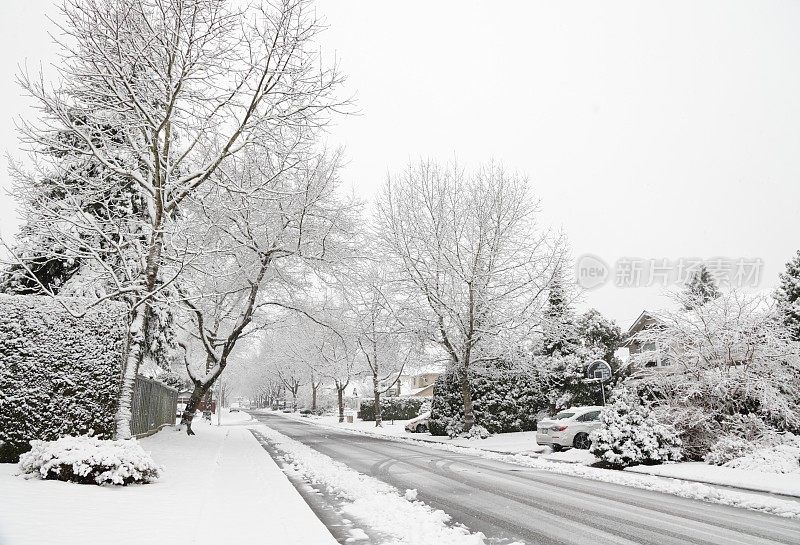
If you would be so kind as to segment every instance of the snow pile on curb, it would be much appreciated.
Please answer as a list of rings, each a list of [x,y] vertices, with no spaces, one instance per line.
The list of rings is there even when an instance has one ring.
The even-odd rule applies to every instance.
[[[285,454],[286,461],[292,465],[292,469],[313,482],[324,484],[330,492],[338,495],[349,502],[343,509],[350,515],[360,520],[376,531],[395,538],[391,545],[485,545],[483,533],[472,533],[462,525],[449,525],[450,516],[440,510],[434,509],[420,501],[415,501],[416,491],[409,490],[402,493],[392,486],[356,471],[266,426],[259,426],[257,430]]]
[[[742,457],[736,458],[724,464],[724,467],[734,468],[744,470],[783,474],[800,473],[800,439],[795,439],[794,441],[756,450]]]
[[[100,439],[88,436],[66,437],[53,441],[31,441],[32,450],[20,456],[19,468],[23,473],[32,474],[44,479],[52,479],[87,484],[105,484],[122,485],[153,482],[159,477],[161,469],[136,440],[118,441]]]

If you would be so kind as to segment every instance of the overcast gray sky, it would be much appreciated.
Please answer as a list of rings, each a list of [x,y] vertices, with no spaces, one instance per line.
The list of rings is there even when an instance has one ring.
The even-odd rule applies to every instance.
[[[371,198],[389,171],[399,171],[407,161],[421,156],[447,160],[456,155],[468,164],[493,158],[528,175],[541,199],[546,222],[567,232],[574,257],[592,253],[612,265],[620,258],[761,258],[764,263],[762,287],[773,286],[784,264],[800,245],[800,1],[628,2],[388,2],[323,0],[317,5],[330,27],[322,39],[326,54],[337,54],[362,114],[339,120],[328,137],[331,144],[345,144],[349,161],[343,179],[365,198]],[[12,118],[25,110],[12,79],[18,63],[53,60],[44,14],[53,12],[53,1],[7,2],[0,25],[1,70],[0,147],[13,153],[16,146]],[[620,288],[611,283],[586,294],[584,306],[594,306],[627,327],[642,309],[667,306],[660,287]],[[18,228],[12,198],[0,195],[0,232],[7,236]],[[0,186],[8,187],[8,175],[1,171]]]

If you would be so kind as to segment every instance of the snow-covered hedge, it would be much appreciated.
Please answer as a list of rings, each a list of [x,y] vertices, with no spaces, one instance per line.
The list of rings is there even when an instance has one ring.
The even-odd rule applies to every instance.
[[[650,409],[627,392],[621,392],[612,405],[602,410],[600,417],[601,427],[590,433],[591,446],[590,450],[600,461],[600,465],[617,469],[640,464],[658,464],[668,461],[678,461],[682,458],[681,441],[674,429],[657,421]]]
[[[541,389],[541,384],[529,375],[501,369],[488,369],[474,372],[471,379],[473,407],[476,423],[489,433],[500,433],[536,430],[537,413],[548,406],[547,395]],[[449,372],[439,377],[435,383],[429,423],[429,429],[433,435],[457,435],[461,432],[463,424],[463,401],[459,379],[457,373]]]
[[[123,441],[103,440],[94,437],[82,436],[80,437],[66,437],[53,441],[32,441],[30,451],[21,455],[19,465],[22,472],[35,475],[43,479],[52,479],[83,484],[101,484],[122,485],[152,482],[158,478],[161,470],[135,439]]]
[[[0,294],[0,462],[14,462],[22,452],[28,451],[32,440],[53,440],[63,436],[91,434],[103,438],[110,438],[113,431],[113,421],[126,339],[127,311],[124,304],[107,302],[94,308],[81,318],[75,318],[53,299],[39,296],[13,296]],[[86,304],[86,300],[65,300],[77,309]]]
[[[422,398],[396,398],[386,397],[380,399],[382,420],[409,420],[418,416],[423,400]],[[365,421],[375,421],[375,416],[374,404],[373,400],[366,400],[361,402],[358,417]]]

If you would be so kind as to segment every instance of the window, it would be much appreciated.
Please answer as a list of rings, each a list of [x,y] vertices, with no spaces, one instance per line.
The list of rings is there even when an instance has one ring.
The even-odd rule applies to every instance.
[[[576,420],[582,422],[589,422],[598,420],[600,412],[601,411],[591,411],[577,418]]]
[[[560,412],[556,414],[555,419],[560,420],[564,419],[568,419],[574,416],[575,412]]]

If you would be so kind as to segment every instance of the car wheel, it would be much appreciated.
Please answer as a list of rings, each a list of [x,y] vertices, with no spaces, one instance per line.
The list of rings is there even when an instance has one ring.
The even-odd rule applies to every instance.
[[[580,433],[576,434],[574,438],[573,443],[574,448],[579,449],[587,450],[591,447],[591,442],[587,433]]]
[[[554,443],[551,446],[553,452],[559,452],[562,450],[562,446],[558,444]]]
[[[424,433],[428,431],[427,427],[425,424],[419,423],[421,424],[417,424],[416,428],[416,432],[419,433]]]

